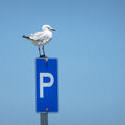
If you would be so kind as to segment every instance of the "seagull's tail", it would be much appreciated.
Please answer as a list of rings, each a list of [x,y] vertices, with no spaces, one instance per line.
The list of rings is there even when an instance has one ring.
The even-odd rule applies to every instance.
[[[31,39],[27,36],[23,35],[22,37],[29,40]]]

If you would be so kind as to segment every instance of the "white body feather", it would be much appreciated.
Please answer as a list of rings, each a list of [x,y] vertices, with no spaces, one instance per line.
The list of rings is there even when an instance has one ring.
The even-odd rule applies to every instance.
[[[38,46],[42,45],[46,45],[52,38],[52,32],[48,30],[46,30],[42,32],[38,32],[30,35],[29,37],[33,45]]]

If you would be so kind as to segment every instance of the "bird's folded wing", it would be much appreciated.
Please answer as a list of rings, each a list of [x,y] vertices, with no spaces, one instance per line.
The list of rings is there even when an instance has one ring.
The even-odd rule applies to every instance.
[[[36,33],[32,34],[28,37],[32,40],[35,41],[42,41],[46,35],[44,32],[38,32]]]

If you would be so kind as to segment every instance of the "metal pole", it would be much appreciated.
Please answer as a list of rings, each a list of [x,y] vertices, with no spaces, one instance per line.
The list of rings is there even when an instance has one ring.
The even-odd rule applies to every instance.
[[[48,125],[48,113],[40,113],[40,125]]]

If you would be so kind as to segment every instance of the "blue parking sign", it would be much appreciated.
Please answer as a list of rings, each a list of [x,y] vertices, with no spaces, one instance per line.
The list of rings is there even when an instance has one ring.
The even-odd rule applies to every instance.
[[[57,78],[57,59],[54,59],[48,58],[48,60],[45,58],[36,58],[36,111],[39,112],[58,112],[58,92],[57,81],[58,83]]]

